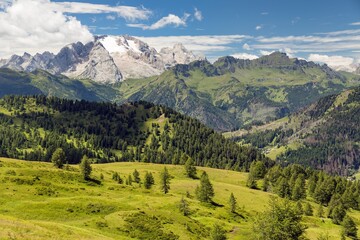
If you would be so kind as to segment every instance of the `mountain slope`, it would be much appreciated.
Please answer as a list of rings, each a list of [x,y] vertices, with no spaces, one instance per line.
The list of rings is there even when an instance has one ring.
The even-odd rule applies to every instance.
[[[279,118],[319,99],[320,97],[340,92],[350,86],[354,86],[360,84],[360,77],[351,74],[343,75],[330,69],[327,65],[321,66],[314,63],[296,59],[292,59],[281,53],[274,53],[255,60],[241,60],[230,57],[223,57],[213,64],[206,61],[198,61],[185,65],[178,65],[158,77],[142,80],[130,80],[122,84],[119,90],[121,94],[117,101],[136,100],[144,100],[169,106],[183,113],[196,117],[208,125],[220,131],[228,131],[246,125],[257,124]],[[160,96],[161,90],[167,93]],[[183,104],[184,100],[189,102]],[[181,85],[181,88],[175,87]],[[211,113],[211,115],[204,114]]]
[[[360,117],[360,88],[350,89],[337,95],[332,95],[321,99],[315,103],[296,113],[292,114],[288,117],[268,124],[263,126],[255,127],[249,131],[241,131],[237,133],[232,133],[226,134],[238,140],[263,148],[271,155],[276,156],[278,161],[285,164],[292,163],[299,163],[325,170],[331,173],[345,175],[350,175],[359,169],[360,145],[359,127]]]
[[[219,168],[237,169],[248,169],[251,162],[255,160],[265,160],[270,166],[272,163],[252,147],[240,147],[231,141],[225,139],[221,135],[206,127],[198,121],[179,114],[170,109],[143,102],[118,106],[111,103],[95,103],[84,101],[75,101],[56,98],[47,98],[43,96],[32,97],[16,96],[8,96],[0,100],[0,156],[31,160],[49,161],[54,151],[59,147],[63,148],[70,163],[78,163],[84,154],[100,162],[127,161],[134,159],[145,162],[183,164],[190,156],[198,165]]]

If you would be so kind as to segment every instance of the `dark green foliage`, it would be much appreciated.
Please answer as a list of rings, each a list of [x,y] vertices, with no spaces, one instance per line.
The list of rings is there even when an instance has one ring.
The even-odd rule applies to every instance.
[[[185,216],[188,216],[190,214],[189,203],[183,198],[185,197],[182,197],[179,203],[179,209],[181,213]]]
[[[331,219],[332,219],[333,223],[337,224],[341,224],[341,223],[343,220],[346,214],[346,211],[343,205],[344,204],[340,204],[336,206],[335,206],[332,211],[330,215]]]
[[[80,171],[83,178],[84,179],[86,180],[90,178],[90,175],[92,171],[92,168],[89,160],[87,156],[83,156],[83,157],[80,164]]]
[[[213,228],[211,232],[210,239],[213,240],[225,240],[227,239],[226,235],[226,231],[218,224],[214,224]]]
[[[254,236],[256,239],[269,240],[291,240],[304,239],[303,235],[305,231],[306,227],[300,222],[302,218],[295,206],[288,200],[280,200],[275,198],[271,198],[269,205],[269,210],[259,215],[254,224]]]
[[[237,201],[234,195],[233,194],[233,193],[230,194],[229,203],[229,209],[230,213],[235,213],[237,209]]]
[[[52,155],[51,160],[51,161],[54,165],[54,166],[58,168],[62,168],[64,164],[66,161],[65,153],[64,153],[63,149],[59,148],[57,149],[56,149]]]
[[[123,183],[123,180],[120,175],[116,172],[114,172],[112,176],[112,179],[121,184]]]
[[[135,169],[133,173],[133,178],[134,182],[139,183],[140,183],[141,179],[140,178],[140,173]]]
[[[310,203],[307,202],[305,205],[304,210],[304,214],[307,216],[313,216],[313,209]]]
[[[246,186],[252,189],[257,189],[257,183],[255,179],[252,175],[253,174],[249,174],[248,177],[246,184]]]
[[[320,203],[317,210],[317,216],[321,218],[324,217],[324,210],[322,205]]]
[[[207,203],[211,203],[214,195],[214,192],[213,187],[206,172],[204,171],[201,176],[200,179],[200,186],[197,186],[196,191],[196,195],[199,201]]]
[[[146,189],[150,189],[155,182],[154,178],[151,172],[146,172],[144,178],[144,188]]]
[[[186,174],[189,178],[193,178],[193,179],[197,178],[197,172],[196,167],[195,167],[192,159],[190,158],[189,157],[185,163],[185,168]]]
[[[125,227],[124,231],[126,232],[129,237],[137,239],[148,239],[171,240],[175,240],[180,238],[173,233],[164,232],[162,224],[162,219],[156,216],[150,216],[143,212],[139,212],[131,215],[125,219]]]
[[[79,163],[84,154],[98,163],[120,161],[140,161],[156,163],[178,164],[186,162],[189,157],[192,161],[194,166],[205,166],[217,168],[226,168],[236,170],[248,170],[252,161],[264,161],[266,167],[272,166],[273,162],[269,160],[255,148],[239,146],[235,143],[226,139],[220,134],[206,127],[198,121],[182,115],[168,108],[143,102],[125,104],[121,106],[111,103],[96,103],[84,101],[59,99],[53,97],[47,98],[43,96],[28,97],[18,96],[8,96],[0,100],[0,107],[9,111],[11,115],[0,114],[0,156],[30,160],[50,161],[52,155],[57,148],[62,148],[70,164]],[[155,119],[165,113],[167,127],[161,134],[159,124],[154,123],[151,131],[144,130],[143,126],[149,120]],[[149,135],[151,140],[149,144],[145,144]]]
[[[343,220],[342,223],[343,229],[344,227],[344,232],[345,236],[350,237],[352,239],[358,239],[357,236],[357,231],[358,229],[356,224],[352,218],[347,215],[346,215]]]
[[[166,194],[169,192],[170,188],[170,179],[172,178],[168,171],[166,167],[163,168],[165,169],[161,172],[160,177],[160,187],[162,191],[163,191],[165,195]]]

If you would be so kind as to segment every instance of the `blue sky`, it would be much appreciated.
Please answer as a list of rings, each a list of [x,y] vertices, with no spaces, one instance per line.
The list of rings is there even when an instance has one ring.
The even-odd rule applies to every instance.
[[[51,39],[48,44],[49,50],[55,51],[62,44],[76,40],[85,41],[89,39],[89,33],[95,35],[119,35],[126,34],[136,36],[158,49],[164,46],[169,46],[177,42],[181,42],[188,48],[197,53],[206,55],[211,61],[222,55],[233,55],[239,57],[255,58],[273,51],[282,51],[293,57],[297,57],[320,62],[326,62],[331,65],[348,65],[358,63],[360,58],[360,1],[356,0],[329,1],[251,0],[225,0],[219,1],[209,0],[141,0],[100,1],[80,0],[73,2],[42,0],[0,0],[0,35],[9,42],[14,31],[20,28],[19,35],[12,41],[11,45],[0,47],[0,58],[13,51],[17,53],[27,49],[31,52],[44,50],[46,40],[40,39],[41,44],[37,47],[35,41],[45,36]],[[38,22],[34,19],[21,21],[23,14],[30,18],[42,18],[49,21]],[[30,41],[21,41],[20,36],[31,36]],[[9,25],[14,26],[12,32],[6,30]],[[12,22],[8,19],[17,19]],[[58,35],[58,40],[53,36]],[[6,25],[5,30],[1,30]]]

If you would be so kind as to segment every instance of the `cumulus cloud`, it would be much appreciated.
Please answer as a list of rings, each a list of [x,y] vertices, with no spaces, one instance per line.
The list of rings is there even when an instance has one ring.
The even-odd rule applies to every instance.
[[[166,27],[166,26],[171,25],[177,27],[182,26],[186,26],[186,22],[188,18],[191,15],[186,13],[182,18],[181,18],[173,14],[169,14],[168,16],[162,18],[156,22],[151,25],[141,24],[127,24],[127,26],[132,27],[138,28],[142,28],[144,30],[154,30]]]
[[[353,64],[356,63],[355,59],[350,57],[337,56],[333,56],[316,54],[310,54],[308,58],[309,61],[312,61],[320,63],[325,63],[329,66],[335,69],[340,70],[353,70]]]
[[[254,28],[257,30],[261,30],[262,28],[262,26],[260,25],[258,25]]]
[[[26,51],[32,54],[45,51],[57,52],[63,46],[70,43],[80,41],[86,43],[94,38],[87,27],[82,25],[75,17],[67,16],[52,7],[52,3],[48,0],[17,0],[5,7],[0,13],[0,57],[7,57],[14,53],[21,54]]]
[[[259,57],[256,55],[245,53],[237,53],[230,55],[232,56],[239,59],[247,59],[251,60],[256,59]]]
[[[203,18],[202,13],[201,11],[196,8],[194,9],[195,11],[194,16],[196,20],[201,21],[202,21]]]

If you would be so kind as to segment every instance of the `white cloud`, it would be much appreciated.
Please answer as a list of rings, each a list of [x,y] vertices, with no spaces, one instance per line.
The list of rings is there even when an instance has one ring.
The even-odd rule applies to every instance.
[[[123,18],[129,21],[142,20],[147,20],[152,13],[151,11],[145,8],[141,7],[142,8],[130,6],[111,6],[104,4],[80,3],[82,2],[52,2],[51,4],[53,9],[65,13],[78,13],[91,14],[110,13],[114,13]],[[38,1],[40,0],[33,0]]]
[[[117,18],[113,15],[108,15],[107,14],[106,19],[110,20],[114,20]]]
[[[194,16],[196,20],[201,21],[202,21],[203,17],[202,14],[201,10],[200,12],[197,8],[193,9],[195,10]]]
[[[312,61],[320,63],[325,63],[329,66],[333,68],[338,70],[339,69],[345,70],[347,68],[351,68],[351,65],[355,63],[355,59],[354,59],[350,57],[337,56],[333,56],[314,54],[310,54],[308,58],[309,61]]]
[[[245,50],[252,50],[252,48],[246,43],[244,44],[243,44],[242,48]]]
[[[142,28],[144,30],[154,30],[158,29],[163,28],[169,25],[172,25],[176,27],[182,26],[186,26],[186,22],[190,14],[185,13],[183,17],[184,18],[181,18],[173,14],[169,14],[168,16],[162,18],[156,22],[151,25],[141,24],[127,24],[127,26],[132,27],[138,28]]]
[[[7,57],[14,53],[21,54],[26,51],[32,54],[45,51],[57,52],[65,45],[70,43],[80,41],[85,43],[93,39],[92,35],[87,27],[82,25],[75,17],[67,16],[61,12],[53,9],[52,4],[49,0],[17,0],[0,12],[0,57]]]
[[[271,51],[261,50],[259,51],[261,55],[270,55],[270,54],[275,52],[276,51]]]
[[[232,49],[231,44],[236,44],[240,43],[246,39],[250,39],[250,36],[242,35],[202,35],[198,36],[170,36],[148,37],[136,37],[147,43],[159,51],[165,47],[171,47],[177,43],[181,43],[187,48],[192,51],[196,53],[204,54],[208,53],[213,54],[213,53],[227,51]],[[221,56],[222,54],[216,55]]]
[[[258,25],[254,28],[257,30],[261,30],[262,28],[262,26],[260,25]]]
[[[360,26],[360,22],[352,22],[354,23],[350,23],[349,25],[356,26]]]
[[[266,12],[261,12],[261,15],[268,15],[270,13]]]
[[[245,53],[237,53],[230,55],[232,56],[239,59],[249,59],[251,60],[256,59],[259,57],[256,55]]]

